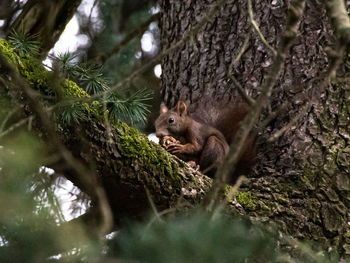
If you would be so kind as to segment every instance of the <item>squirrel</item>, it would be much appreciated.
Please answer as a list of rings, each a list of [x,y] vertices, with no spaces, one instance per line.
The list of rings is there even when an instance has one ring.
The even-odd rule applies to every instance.
[[[246,107],[239,105],[232,106],[228,105],[223,106],[215,105],[208,110],[204,110],[201,106],[193,105],[192,111],[189,111],[185,102],[180,100],[173,109],[168,109],[163,102],[160,106],[160,114],[155,122],[156,136],[160,138],[167,151],[185,161],[196,162],[199,166],[200,170],[210,177],[214,176],[217,169],[223,162],[229,151],[229,145],[232,141],[239,127],[239,122],[244,119],[246,112]],[[247,174],[254,163],[256,153],[255,140],[248,138],[244,151],[241,156],[235,172],[230,181],[231,185],[235,182],[239,175]],[[162,139],[170,136],[178,139],[167,145],[163,143]],[[180,143],[181,139],[185,144]]]

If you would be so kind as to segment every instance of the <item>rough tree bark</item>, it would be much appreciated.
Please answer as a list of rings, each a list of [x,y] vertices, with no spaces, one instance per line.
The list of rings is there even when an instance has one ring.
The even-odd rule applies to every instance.
[[[349,199],[350,182],[349,173],[349,103],[347,99],[349,95],[348,85],[345,80],[331,86],[320,95],[316,88],[322,81],[321,75],[327,68],[329,62],[325,50],[335,45],[334,37],[323,1],[312,0],[307,2],[299,30],[300,34],[291,47],[282,72],[272,94],[270,111],[275,111],[284,102],[289,101],[288,107],[262,130],[258,133],[258,160],[254,171],[242,187],[246,197],[241,203],[247,214],[276,222],[283,232],[302,239],[319,241],[324,248],[335,247],[343,253],[350,254]],[[174,106],[178,99],[184,99],[190,104],[200,103],[204,94],[221,101],[235,101],[239,95],[228,75],[235,76],[248,94],[255,98],[259,93],[267,71],[272,61],[273,52],[266,47],[249,21],[247,1],[227,0],[213,19],[185,45],[164,58],[162,62],[162,79],[161,96],[168,106]],[[199,1],[182,1],[160,0],[161,14],[161,44],[164,49],[169,47],[189,32],[200,19],[207,14],[209,7],[218,2],[213,0]],[[277,48],[286,22],[286,12],[290,1],[253,1],[253,9],[254,17],[267,41],[272,47]],[[286,126],[301,110],[300,104],[306,98],[316,95],[321,99],[310,108],[280,137],[271,141],[267,141],[275,132]],[[249,41],[239,62],[233,62],[241,50],[247,37]],[[339,73],[346,79],[346,67]],[[268,110],[261,119],[262,121],[268,114]]]

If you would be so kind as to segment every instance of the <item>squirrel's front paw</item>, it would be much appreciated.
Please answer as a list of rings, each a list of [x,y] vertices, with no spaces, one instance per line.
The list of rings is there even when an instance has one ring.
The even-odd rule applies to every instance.
[[[170,144],[166,150],[172,154],[176,155],[179,154],[183,153],[184,151],[184,146],[180,144],[171,144],[171,146]]]

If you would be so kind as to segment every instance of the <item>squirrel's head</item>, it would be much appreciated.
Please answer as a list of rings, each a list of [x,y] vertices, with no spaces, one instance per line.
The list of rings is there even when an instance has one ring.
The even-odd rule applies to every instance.
[[[187,107],[185,101],[178,101],[175,107],[169,110],[162,101],[160,108],[160,115],[155,122],[156,136],[160,138],[166,136],[180,136],[184,134],[187,128]]]

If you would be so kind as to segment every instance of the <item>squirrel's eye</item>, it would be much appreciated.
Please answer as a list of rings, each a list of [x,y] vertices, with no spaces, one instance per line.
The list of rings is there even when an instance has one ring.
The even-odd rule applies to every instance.
[[[171,123],[175,122],[174,121],[174,118],[169,118],[168,122]]]

